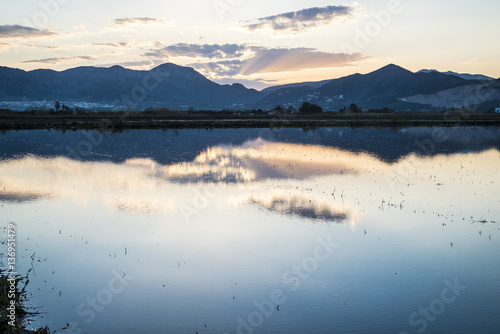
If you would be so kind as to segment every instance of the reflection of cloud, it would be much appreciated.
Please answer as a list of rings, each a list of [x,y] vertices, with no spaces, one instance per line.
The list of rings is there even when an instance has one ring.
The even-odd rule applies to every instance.
[[[0,25],[0,38],[19,38],[42,37],[47,36],[58,35],[56,33],[45,30],[38,29],[19,25]]]
[[[155,203],[150,201],[136,201],[129,199],[123,199],[119,200],[118,199],[117,208],[120,210],[134,212],[139,213],[137,212],[145,213],[160,212],[165,207],[159,203]]]
[[[342,5],[342,6],[313,7],[293,12],[289,12],[263,18],[259,18],[256,23],[248,24],[242,27],[246,30],[253,32],[253,31],[268,30],[274,33],[287,32],[297,33],[302,32],[317,26],[330,24],[340,19],[346,19],[352,16],[353,13],[361,7],[359,5],[355,6]]]
[[[75,161],[65,158],[43,158],[28,156],[20,159],[0,161],[0,201],[9,202],[36,201],[44,198],[65,199],[73,199],[79,204],[85,206],[89,201],[94,200],[105,203],[110,209],[141,213],[160,212],[171,212],[176,202],[175,198],[170,192],[169,187],[163,187],[171,183],[154,178],[151,172],[142,166],[108,163],[99,163]]]
[[[123,163],[77,161],[64,158],[45,158],[29,156],[18,159],[0,161],[0,202],[11,203],[23,203],[49,198],[51,202],[63,205],[69,200],[83,206],[102,203],[112,210],[144,214],[171,214],[184,206],[202,207],[197,189],[223,190],[226,196],[219,197],[240,207],[251,204],[276,213],[298,217],[334,222],[348,221],[353,225],[360,221],[362,214],[358,207],[377,201],[378,191],[388,191],[394,187],[391,194],[425,194],[438,200],[443,194],[435,192],[437,182],[455,190],[451,193],[470,192],[475,184],[460,181],[456,175],[474,174],[475,167],[495,179],[500,154],[496,148],[480,154],[466,154],[421,158],[415,155],[411,155],[393,164],[388,164],[370,155],[363,153],[357,154],[324,146],[266,142],[259,139],[237,146],[216,146],[201,152],[193,161],[164,165],[147,158],[127,160]],[[392,195],[383,195],[392,202]],[[410,203],[410,198],[405,197],[406,203]],[[218,205],[219,200],[209,205]],[[495,196],[493,189],[490,196]]]
[[[94,189],[102,189],[97,196],[111,208],[136,212],[170,212],[179,202],[177,195],[170,190],[186,183],[215,183],[221,185],[233,183],[254,183],[275,179],[282,180],[286,179],[305,180],[319,176],[334,175],[361,175],[378,169],[382,170],[386,164],[367,154],[356,154],[322,146],[264,142],[260,139],[235,147],[214,147],[200,153],[193,161],[166,165],[159,164],[150,159],[129,159],[122,164],[73,161],[66,158],[39,158],[30,156],[19,159],[0,161],[0,201],[9,202],[35,201],[44,198],[75,198],[83,205],[94,195]],[[320,208],[316,212],[306,205],[304,211],[296,213],[303,216],[314,215],[328,219],[335,219],[336,210],[325,211]],[[275,201],[273,206],[285,204]]]
[[[248,198],[248,203],[255,204],[265,209],[276,213],[317,220],[340,223],[345,223],[349,217],[349,212],[345,209],[336,209],[330,204],[313,201],[307,197],[299,195],[291,196],[279,196],[279,195],[264,199],[260,199],[252,197]]]
[[[217,147],[209,148],[204,152],[200,153],[193,162],[186,162],[163,167],[160,172],[163,177],[176,182],[224,182],[228,183],[241,182],[255,182],[267,179],[283,179],[288,178],[303,179],[332,174],[359,174],[375,168],[379,168],[385,166],[381,161],[367,154],[356,154],[332,148],[314,145],[304,145],[281,143],[271,143],[260,140],[256,140],[237,147]]]
[[[45,193],[29,192],[22,192],[18,193],[12,192],[0,192],[0,202],[15,203],[21,203],[35,201],[51,197],[50,194]]]

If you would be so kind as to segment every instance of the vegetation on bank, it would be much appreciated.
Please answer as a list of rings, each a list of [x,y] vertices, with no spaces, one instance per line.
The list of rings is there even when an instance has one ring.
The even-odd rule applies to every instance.
[[[264,117],[269,116],[273,117],[280,116],[293,118],[298,117],[328,117],[345,114],[393,114],[401,116],[412,114],[427,115],[442,114],[446,115],[451,113],[460,114],[494,114],[496,110],[491,110],[484,112],[472,110],[468,108],[453,108],[437,111],[398,111],[390,108],[374,109],[363,109],[354,103],[335,111],[326,111],[318,105],[307,102],[304,102],[300,108],[296,109],[292,107],[283,107],[279,105],[269,110],[257,109],[252,109],[242,110],[236,109],[208,110],[181,110],[164,107],[156,108],[148,108],[144,110],[108,111],[97,111],[78,108],[72,109],[65,104],[61,105],[56,102],[56,109],[35,109],[23,111],[16,111],[9,109],[0,109],[0,116],[5,116],[12,113],[18,116],[25,116],[29,115],[36,116],[87,116],[92,117],[96,115],[117,115],[130,114],[146,116],[154,115],[156,116],[189,118],[204,117],[211,117],[218,118],[231,116],[237,118],[237,116],[246,117],[253,116]]]
[[[277,106],[271,110],[256,109],[243,111],[231,110],[214,111],[210,110],[196,110],[183,111],[166,108],[157,108],[140,111],[106,111],[92,112],[80,110],[73,110],[59,106],[58,110],[35,110],[20,112],[0,109],[0,130],[43,129],[61,129],[65,130],[88,129],[97,129],[103,131],[120,131],[124,129],[185,128],[225,128],[304,127],[312,128],[319,127],[348,126],[353,127],[388,126],[392,127],[419,126],[500,126],[500,114],[471,111],[465,108],[435,112],[398,112],[389,108],[364,110],[354,104],[334,112],[327,112],[317,105],[306,102],[298,110],[290,107]]]
[[[26,275],[22,276],[17,274],[14,276],[5,271],[0,268],[0,333],[11,334],[51,334],[47,327],[34,330],[30,330],[26,329],[29,321],[31,317],[38,315],[38,313],[33,311],[26,304],[28,299],[28,295],[26,288],[29,282],[29,277],[30,269]]]
[[[144,110],[136,111],[144,115],[153,114],[160,114],[163,116],[174,116],[191,117],[212,115],[229,116],[241,115],[246,116],[260,115],[260,116],[280,114],[281,115],[295,115],[299,114],[303,115],[336,114],[361,114],[365,113],[372,114],[387,114],[391,113],[404,114],[412,113],[409,111],[398,111],[390,108],[372,109],[363,109],[359,106],[353,103],[338,110],[325,111],[321,106],[308,102],[304,102],[298,110],[292,106],[284,107],[278,105],[270,110],[256,109],[242,109],[203,110],[190,108],[186,110],[174,109],[166,107],[161,107],[155,108],[151,107]],[[41,115],[67,115],[102,114],[113,113],[111,114],[130,113],[130,111],[118,110],[92,110],[75,107],[74,109],[63,103],[55,101],[52,108],[26,110],[24,112],[7,109],[0,109],[0,112],[14,112]],[[480,111],[466,107],[437,110],[417,111],[420,113],[448,113],[452,112],[463,113],[495,113],[495,109],[491,108],[487,111]]]

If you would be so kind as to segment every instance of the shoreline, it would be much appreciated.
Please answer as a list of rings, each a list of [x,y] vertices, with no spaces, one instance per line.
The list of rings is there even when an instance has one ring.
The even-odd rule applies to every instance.
[[[427,113],[419,112],[376,114],[349,114],[327,113],[308,115],[293,114],[279,115],[233,115],[225,113],[167,114],[140,112],[102,112],[79,114],[20,112],[2,111],[0,115],[0,130],[38,130],[43,129],[66,130],[89,130],[116,131],[132,129],[184,129],[241,128],[311,128],[334,127],[427,127],[439,126],[443,127],[466,126],[500,126],[500,114],[488,113],[481,113],[461,114],[457,112],[439,113]]]

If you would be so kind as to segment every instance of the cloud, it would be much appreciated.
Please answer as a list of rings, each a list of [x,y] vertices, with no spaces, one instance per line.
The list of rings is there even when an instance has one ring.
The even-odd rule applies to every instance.
[[[351,65],[355,62],[362,60],[364,58],[358,53],[354,54],[336,53],[321,52],[311,48],[257,48],[253,57],[242,62],[239,74],[244,75],[250,75],[256,73],[270,73],[286,71],[297,71],[305,69],[339,67]]]
[[[473,59],[466,61],[461,64],[468,65],[474,65],[478,63],[478,60],[476,59]]]
[[[222,77],[239,75],[248,76],[253,74],[289,71],[297,71],[306,69],[339,67],[351,65],[355,62],[365,59],[361,54],[331,53],[323,52],[310,48],[269,48],[258,46],[231,44],[220,45],[216,44],[212,45],[206,44],[202,45],[196,44],[177,44],[145,53],[143,56],[166,60],[171,58],[182,57],[192,58],[193,63],[188,65],[208,75]]]
[[[144,54],[144,56],[167,59],[173,57],[209,58],[210,59],[216,58],[223,59],[239,57],[243,56],[248,49],[248,47],[244,45],[232,44],[226,44],[222,45],[216,44],[212,45],[206,44],[201,45],[199,44],[192,44],[180,43],[149,52]]]
[[[161,18],[139,17],[137,18],[124,18],[114,19],[113,21],[116,25],[120,25],[141,24],[149,24],[154,23],[158,24],[163,24],[165,23],[165,19]]]
[[[0,25],[0,38],[16,38],[21,37],[19,38],[42,37],[47,36],[58,35],[56,33],[45,30],[38,29],[19,25]]]
[[[353,54],[321,52],[311,48],[274,48],[252,47],[253,55],[246,59],[226,60],[222,60],[214,62],[196,63],[189,65],[199,69],[217,74],[219,76],[232,76],[237,75],[248,76],[254,74],[272,73],[288,71],[298,71],[306,69],[340,67],[352,65],[353,63],[365,59],[362,55],[358,53]]]
[[[251,32],[263,30],[269,30],[274,33],[281,33],[285,32],[300,33],[317,26],[330,24],[338,20],[350,18],[354,12],[362,8],[360,5],[348,6],[350,5],[342,5],[338,6],[314,7],[293,12],[289,12],[267,17],[257,19],[255,23],[247,24],[243,26],[244,29]]]
[[[78,61],[83,60],[89,61],[94,60],[96,60],[96,58],[92,56],[75,56],[73,57],[63,57],[49,58],[34,60],[29,60],[21,62],[23,63],[41,63],[50,64],[65,63]]]
[[[128,48],[130,47],[130,43],[128,42],[120,42],[118,43],[93,43],[92,45],[96,46],[100,46],[107,47],[105,46],[111,47],[124,48]]]
[[[252,80],[239,77],[236,78],[232,77],[224,77],[216,80],[217,83],[223,85],[241,84],[248,88],[253,88],[259,90],[263,89],[272,85],[278,85],[280,81],[269,79],[263,79],[257,78]]]
[[[39,49],[50,49],[54,50],[57,49],[61,49],[61,47],[46,45],[41,45],[25,43],[20,44],[16,43],[11,44],[9,43],[1,43],[0,41],[0,49],[10,47],[10,46],[15,48],[20,47],[25,47]]]
[[[40,45],[28,44],[22,44],[23,46],[28,47],[34,48],[51,49],[60,49],[59,47],[53,46]]]
[[[245,60],[223,60],[223,61],[189,64],[189,66],[199,70],[202,74],[207,75],[211,77],[229,77],[233,76],[240,75],[245,64]]]
[[[145,69],[149,69],[157,66],[163,63],[163,61],[157,60],[143,60],[141,61],[137,61],[119,62],[103,64],[94,65],[94,66],[99,67],[107,67],[105,68],[111,67],[117,65],[121,66],[125,68]]]

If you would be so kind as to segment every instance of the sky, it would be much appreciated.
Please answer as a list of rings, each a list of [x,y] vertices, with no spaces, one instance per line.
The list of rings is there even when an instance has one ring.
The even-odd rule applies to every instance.
[[[0,14],[0,65],[28,70],[45,68],[59,71],[80,66],[108,67],[116,65],[138,70],[148,70],[166,62],[192,67],[213,81],[224,84],[237,82],[256,89],[285,83],[328,80],[356,73],[368,73],[388,64],[393,63],[415,72],[423,69],[487,75],[496,78],[500,78],[500,19],[500,2],[496,0],[382,0],[361,0],[355,2],[296,0],[281,1],[245,0],[197,0],[171,1],[149,0],[136,1],[120,0],[28,0],[10,1],[3,0]]]

